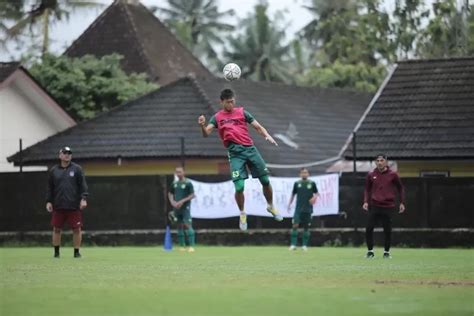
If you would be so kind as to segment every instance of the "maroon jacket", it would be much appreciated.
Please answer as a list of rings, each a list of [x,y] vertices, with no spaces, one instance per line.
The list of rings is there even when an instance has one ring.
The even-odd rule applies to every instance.
[[[386,171],[381,172],[376,168],[371,172],[369,172],[366,178],[364,196],[364,203],[368,203],[370,205],[386,208],[391,208],[395,207],[395,197],[396,193],[395,190],[397,190],[400,197],[400,203],[404,203],[405,197],[404,188],[398,175],[398,174],[387,167]]]

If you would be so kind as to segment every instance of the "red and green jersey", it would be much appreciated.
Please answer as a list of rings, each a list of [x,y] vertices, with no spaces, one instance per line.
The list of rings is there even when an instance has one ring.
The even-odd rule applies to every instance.
[[[222,110],[218,112],[210,119],[209,123],[215,126],[218,130],[219,135],[226,149],[231,143],[247,146],[253,146],[253,141],[249,133],[247,123],[250,124],[256,119],[247,111],[245,111],[243,107],[238,107],[229,112]]]

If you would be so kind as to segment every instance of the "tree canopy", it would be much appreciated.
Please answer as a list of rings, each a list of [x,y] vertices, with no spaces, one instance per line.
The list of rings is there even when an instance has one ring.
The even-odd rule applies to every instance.
[[[89,55],[79,58],[71,58],[64,56],[57,56],[46,54],[41,62],[34,64],[29,70],[36,80],[51,93],[54,97],[74,119],[79,120],[89,119],[99,113],[107,111],[116,106],[158,88],[156,84],[147,82],[145,74],[135,74],[127,75],[120,67],[121,56],[115,54],[99,58]]]

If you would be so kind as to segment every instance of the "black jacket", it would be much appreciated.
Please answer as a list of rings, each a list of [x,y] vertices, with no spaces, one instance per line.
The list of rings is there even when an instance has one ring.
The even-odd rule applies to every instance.
[[[52,167],[49,173],[47,196],[46,200],[53,204],[53,209],[79,210],[81,199],[86,199],[88,195],[88,189],[84,174],[81,167],[77,164],[71,162],[68,167],[64,168],[60,165],[56,165]]]

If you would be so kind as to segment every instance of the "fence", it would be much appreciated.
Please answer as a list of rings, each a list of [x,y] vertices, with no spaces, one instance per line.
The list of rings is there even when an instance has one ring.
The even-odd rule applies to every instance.
[[[167,189],[172,180],[172,176],[129,176],[125,177],[88,177],[90,195],[89,205],[84,215],[85,229],[92,230],[147,229],[164,228],[167,220],[166,213],[170,206],[166,200]],[[406,202],[407,210],[405,214],[394,217],[394,227],[411,228],[472,228],[474,208],[474,178],[404,178],[403,180],[407,192]],[[0,231],[16,231],[49,230],[50,215],[45,210],[45,197],[47,178],[47,172],[29,172],[25,173],[0,173]],[[364,177],[354,178],[350,176],[340,178],[340,216],[325,216],[314,220],[314,227],[365,227],[366,215],[361,209]],[[214,220],[195,220],[194,225],[197,229],[236,228],[236,218]],[[262,228],[289,228],[289,220],[278,223],[269,218],[249,217],[249,227]],[[221,176],[192,177],[200,181],[222,181],[226,179]]]

